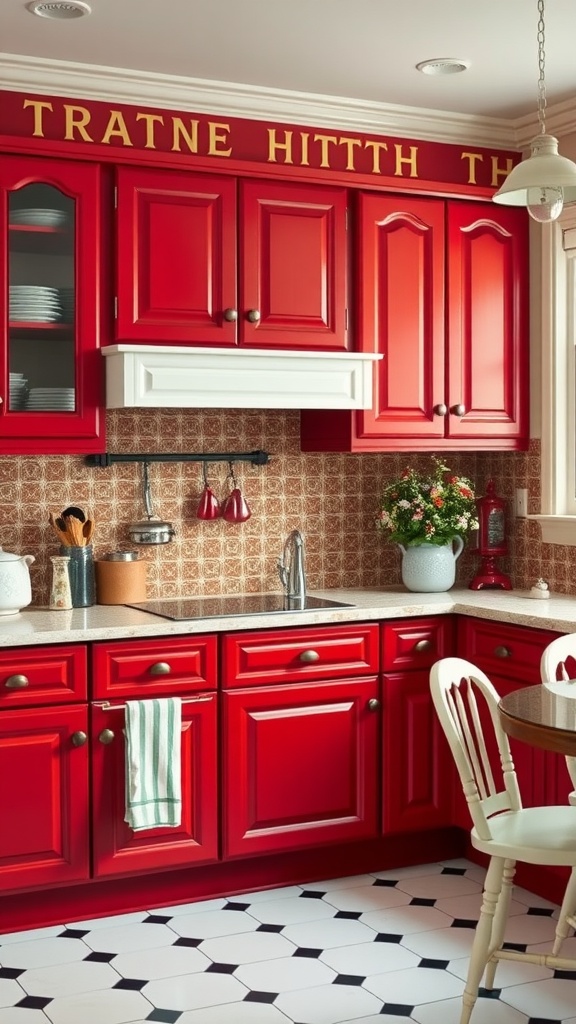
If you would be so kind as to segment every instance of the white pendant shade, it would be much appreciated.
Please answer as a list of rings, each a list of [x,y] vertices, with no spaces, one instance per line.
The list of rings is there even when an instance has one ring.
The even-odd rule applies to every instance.
[[[500,188],[493,196],[493,201],[499,204],[530,207],[532,200],[528,193],[533,190],[547,190],[558,189],[562,190],[564,204],[576,202],[576,164],[569,159],[558,154],[558,143],[556,137],[542,133],[531,142],[531,155],[513,168]]]

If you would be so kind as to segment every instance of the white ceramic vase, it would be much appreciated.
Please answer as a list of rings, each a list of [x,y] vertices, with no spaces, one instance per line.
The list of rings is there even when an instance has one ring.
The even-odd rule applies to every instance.
[[[424,543],[420,545],[405,548],[401,543],[399,547],[402,552],[402,580],[407,589],[413,592],[445,592],[454,586],[457,560],[463,549],[464,543],[461,537],[455,536],[453,541],[443,546]]]

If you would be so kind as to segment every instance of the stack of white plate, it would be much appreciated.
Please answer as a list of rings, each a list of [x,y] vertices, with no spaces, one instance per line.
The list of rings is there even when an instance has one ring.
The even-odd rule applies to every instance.
[[[25,405],[25,409],[33,411],[74,411],[75,407],[75,389],[63,387],[49,387],[45,388],[34,388],[30,389]]]
[[[62,320],[66,323],[71,323],[74,321],[75,309],[75,287],[60,287],[59,290],[61,305]]]
[[[9,410],[14,411],[20,410],[25,407],[28,385],[28,379],[21,373],[10,372],[9,377]]]
[[[61,319],[61,303],[58,289],[53,287],[34,285],[11,285],[9,289],[9,319],[13,322],[53,322]]]
[[[67,223],[68,215],[66,211],[57,209],[47,208],[24,208],[10,210],[9,223],[16,225],[24,225],[48,227],[62,227]]]

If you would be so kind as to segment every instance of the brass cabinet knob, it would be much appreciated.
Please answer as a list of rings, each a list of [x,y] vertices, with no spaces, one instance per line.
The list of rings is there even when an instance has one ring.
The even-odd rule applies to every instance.
[[[459,417],[463,417],[466,413],[466,407],[462,404],[457,404],[452,406],[450,410],[452,414]]]
[[[158,676],[159,675],[165,675],[170,674],[171,670],[170,664],[166,662],[159,662],[152,665],[149,670],[150,675]]]
[[[445,403],[440,403],[435,405],[433,409],[434,414],[438,416],[444,416],[448,413],[448,409]]]
[[[261,314],[259,310],[255,309],[249,309],[246,315],[248,321],[252,323],[258,323],[261,318]]]
[[[73,733],[71,738],[72,744],[76,747],[80,747],[86,744],[88,738],[86,733],[82,731],[78,731]]]
[[[304,663],[313,663],[319,661],[320,657],[319,653],[314,650],[306,650],[301,652],[299,656],[299,660]]]
[[[9,689],[22,689],[29,686],[29,679],[24,675],[20,674],[16,674],[8,677],[5,681],[5,687]]]
[[[115,737],[113,730],[106,728],[100,733],[98,738],[101,743],[105,745],[109,745],[113,741]]]
[[[372,711],[376,711],[380,710],[381,704],[379,700],[375,698],[368,699],[367,706],[368,710]]]
[[[233,322],[237,321],[238,317],[238,311],[233,308],[226,308],[223,313],[223,317],[225,321],[229,322]]]
[[[414,651],[418,653],[426,652],[432,649],[432,641],[428,639],[423,639],[415,643],[414,647]]]
[[[510,649],[503,645],[499,645],[494,649],[494,653],[496,657],[501,658],[506,658],[510,657],[512,653]]]

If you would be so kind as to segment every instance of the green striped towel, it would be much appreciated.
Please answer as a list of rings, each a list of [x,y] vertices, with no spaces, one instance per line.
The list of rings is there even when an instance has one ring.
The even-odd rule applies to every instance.
[[[177,827],[181,822],[181,701],[179,697],[126,702],[125,724],[126,742],[126,809],[125,820],[132,829],[136,831],[164,826]]]

